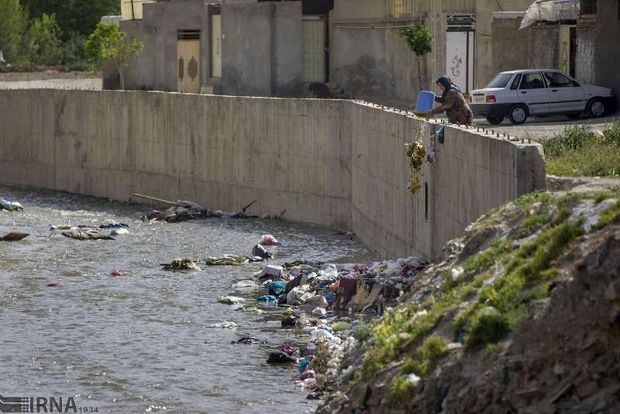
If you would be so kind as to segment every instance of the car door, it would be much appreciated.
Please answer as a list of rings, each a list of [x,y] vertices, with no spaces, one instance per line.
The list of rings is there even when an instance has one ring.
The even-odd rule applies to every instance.
[[[551,112],[564,113],[573,113],[585,111],[585,102],[583,89],[580,84],[559,72],[554,71],[544,72],[544,74],[549,87],[549,92],[550,98],[549,109]]]
[[[518,98],[520,102],[527,104],[530,113],[531,115],[549,113],[549,102],[550,98],[548,89],[544,78],[542,72],[529,72],[522,75],[521,81],[518,92]]]

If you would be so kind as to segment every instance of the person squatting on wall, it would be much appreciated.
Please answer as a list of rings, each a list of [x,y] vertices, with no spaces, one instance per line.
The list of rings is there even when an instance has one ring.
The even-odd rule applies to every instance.
[[[431,119],[435,115],[445,112],[449,122],[452,123],[464,125],[471,125],[473,120],[473,113],[461,91],[451,80],[451,79],[445,76],[442,76],[437,79],[436,83],[439,87],[442,93],[441,97],[436,97],[435,101],[442,104],[428,112],[427,119]]]

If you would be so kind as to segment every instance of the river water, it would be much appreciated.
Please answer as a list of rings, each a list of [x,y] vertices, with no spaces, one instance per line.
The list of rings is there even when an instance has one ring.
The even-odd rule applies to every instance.
[[[265,364],[269,352],[284,345],[297,344],[304,338],[293,331],[280,329],[279,310],[272,308],[261,314],[247,314],[217,302],[218,297],[232,292],[231,283],[248,278],[263,267],[259,264],[230,267],[203,267],[201,272],[186,273],[162,271],[160,264],[176,257],[202,258],[228,253],[247,255],[263,233],[273,233],[284,244],[275,250],[277,264],[298,259],[317,260],[342,263],[371,261],[373,255],[361,244],[324,228],[280,221],[211,219],[172,224],[143,222],[138,219],[149,207],[49,191],[36,191],[0,186],[0,196],[22,202],[26,210],[15,213],[0,211],[0,234],[13,230],[29,232],[31,236],[19,242],[0,242],[0,353],[0,394],[6,396],[74,397],[77,407],[97,407],[100,413],[157,412],[256,413],[294,413],[313,412],[316,403],[305,399],[306,393],[294,381],[296,367],[276,367]],[[49,230],[50,224],[99,225],[110,221],[128,223],[130,233],[111,241],[76,241]],[[267,343],[259,345],[231,344],[244,335],[252,335]],[[229,320],[239,325],[236,329],[215,328],[210,325]],[[109,272],[117,267],[126,273],[121,277],[110,277]],[[263,292],[246,292],[249,304]],[[53,282],[63,283],[58,287],[47,286]]]

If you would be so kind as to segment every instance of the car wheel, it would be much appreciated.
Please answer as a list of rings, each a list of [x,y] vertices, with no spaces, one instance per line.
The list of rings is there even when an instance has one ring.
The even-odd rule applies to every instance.
[[[592,117],[596,117],[595,118],[603,116],[606,113],[607,109],[605,104],[602,100],[598,98],[595,98],[590,101],[589,105],[589,109],[588,111]]]
[[[494,125],[498,125],[502,123],[504,119],[504,116],[496,115],[494,116],[490,116],[486,117],[486,119],[490,124]]]
[[[566,115],[568,118],[573,119],[577,119],[579,118],[581,114],[579,113],[570,113]]]
[[[518,125],[522,124],[527,120],[528,114],[527,108],[523,105],[516,105],[511,108],[509,115],[510,120],[513,124]]]

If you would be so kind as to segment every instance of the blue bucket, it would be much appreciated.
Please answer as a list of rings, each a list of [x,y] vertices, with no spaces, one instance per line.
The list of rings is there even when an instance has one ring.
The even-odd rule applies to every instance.
[[[424,90],[419,93],[416,104],[415,111],[417,113],[426,113],[432,110],[434,105],[435,100],[435,96],[433,92]]]

